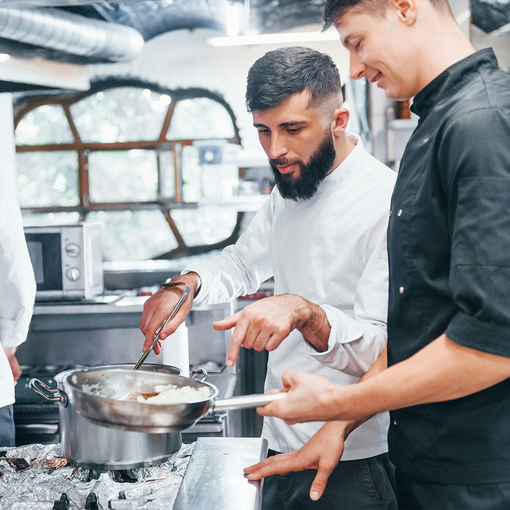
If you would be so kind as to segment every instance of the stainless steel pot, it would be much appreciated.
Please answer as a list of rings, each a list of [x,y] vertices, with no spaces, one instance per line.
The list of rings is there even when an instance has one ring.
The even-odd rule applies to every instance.
[[[32,379],[29,384],[32,390],[45,400],[59,402],[60,436],[63,454],[68,459],[82,467],[97,469],[127,469],[150,466],[163,461],[179,450],[182,444],[182,439],[180,431],[176,431],[161,433],[152,433],[115,429],[103,426],[92,422],[78,413],[74,402],[66,397],[65,382],[75,374],[82,372],[84,368],[78,368],[59,373],[54,378],[57,383],[57,389],[52,389],[37,379]],[[144,364],[143,370],[168,375],[179,375],[181,371],[176,367],[166,365]],[[106,365],[93,368],[106,370],[115,368],[132,370],[132,365],[119,364],[117,365]]]

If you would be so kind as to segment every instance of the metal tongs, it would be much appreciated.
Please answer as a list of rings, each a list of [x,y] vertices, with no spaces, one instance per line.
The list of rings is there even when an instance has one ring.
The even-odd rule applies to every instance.
[[[177,313],[190,292],[190,287],[185,283],[185,288],[182,294],[171,313],[169,317],[161,324],[157,330],[153,341],[149,349],[144,353],[142,355],[138,361],[134,366],[133,369],[139,369],[148,356],[152,351],[159,340],[161,331],[168,322],[174,318]],[[167,286],[170,284],[166,284]]]

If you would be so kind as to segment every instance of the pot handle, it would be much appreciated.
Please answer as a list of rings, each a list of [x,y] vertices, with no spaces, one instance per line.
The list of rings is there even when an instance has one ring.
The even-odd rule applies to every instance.
[[[37,378],[32,378],[29,382],[29,387],[38,395],[47,401],[54,402],[58,402],[66,406],[68,402],[67,397],[65,393],[57,389],[53,389],[48,386]],[[54,394],[58,394],[58,396],[50,396],[43,392],[45,391]]]
[[[213,404],[210,408],[210,412],[229,410],[233,410],[246,409],[263,406],[277,400],[279,400],[287,396],[287,392],[280,392],[278,393],[274,393],[256,394],[239,396],[228,398],[215,400]]]

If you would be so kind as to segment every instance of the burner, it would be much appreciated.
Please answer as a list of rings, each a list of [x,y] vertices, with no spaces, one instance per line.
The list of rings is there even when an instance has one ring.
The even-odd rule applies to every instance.
[[[95,493],[91,492],[92,493],[89,493],[87,497],[85,506],[85,510],[99,510],[100,508],[97,497]]]
[[[66,493],[63,493],[60,498],[60,499],[55,501],[53,506],[53,510],[65,510],[69,509],[69,503],[70,505],[69,499]]]
[[[139,480],[136,475],[132,469],[127,469],[123,470],[114,470],[110,471],[110,475],[115,482],[120,483],[135,483]]]

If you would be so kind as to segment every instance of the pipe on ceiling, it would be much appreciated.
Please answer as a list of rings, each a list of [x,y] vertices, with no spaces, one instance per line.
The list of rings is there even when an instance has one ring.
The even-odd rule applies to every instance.
[[[144,40],[141,34],[133,28],[121,25],[88,18],[57,9],[47,8],[24,9],[0,8],[0,37],[41,47],[48,48],[76,55],[103,59],[113,62],[130,60],[141,52],[144,44]]]

